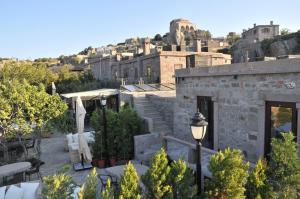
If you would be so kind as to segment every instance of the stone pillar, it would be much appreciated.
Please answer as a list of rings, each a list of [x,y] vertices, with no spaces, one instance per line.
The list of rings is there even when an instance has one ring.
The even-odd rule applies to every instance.
[[[257,150],[257,155],[261,157],[265,156],[264,155],[265,145],[265,108],[265,102],[266,101],[262,100],[261,101],[257,103],[257,107],[258,111],[257,113],[258,119],[258,133],[257,142],[258,146],[256,150]]]
[[[201,40],[197,39],[194,41],[194,46],[195,52],[201,52],[202,51],[202,47]]]
[[[145,38],[143,42],[143,51],[144,55],[146,55],[150,54],[150,38]]]
[[[298,103],[296,104],[297,114],[297,139],[298,147],[299,145],[300,146],[300,103]],[[298,154],[300,157],[300,147],[299,147],[298,148]]]
[[[171,47],[171,51],[177,51],[177,45],[172,44]]]
[[[214,124],[213,125],[213,131],[214,129],[213,136],[214,140],[213,141],[213,147],[214,145],[213,149],[217,151],[219,148],[219,143],[218,128],[219,130],[218,126],[219,116],[218,104],[217,97],[212,97],[213,105],[213,118],[214,116],[213,120]]]

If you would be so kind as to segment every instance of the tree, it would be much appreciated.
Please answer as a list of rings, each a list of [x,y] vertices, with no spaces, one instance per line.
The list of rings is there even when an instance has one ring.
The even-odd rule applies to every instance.
[[[130,107],[125,107],[120,110],[119,114],[120,128],[122,132],[118,137],[117,141],[118,145],[118,149],[124,157],[130,158],[129,155],[134,153],[134,146],[133,148],[134,142],[134,136],[139,134],[142,130],[142,120],[139,116],[135,110]]]
[[[67,108],[66,103],[62,101],[58,95],[50,95],[46,93],[43,85],[35,86],[30,85],[24,80],[21,82],[16,80],[12,81],[3,81],[0,86],[0,129],[3,133],[5,138],[8,137],[14,137],[19,134],[28,134],[32,132],[33,127],[42,128],[44,124],[48,121],[59,116],[64,113]]]
[[[150,163],[150,167],[146,173],[142,176],[142,181],[145,186],[146,190],[146,197],[150,199],[158,199],[165,198],[169,197],[172,191],[172,187],[168,184],[168,178],[170,171],[170,167],[168,164],[167,154],[163,148],[157,152],[151,160]]]
[[[168,178],[169,183],[172,187],[172,194],[174,199],[191,199],[196,197],[197,192],[197,188],[195,184],[193,172],[189,169],[186,163],[181,159],[177,160],[179,161],[174,161],[171,165],[171,169],[170,174]]]
[[[232,150],[229,148],[224,151],[224,152],[220,151],[212,156],[209,162],[209,169],[212,174],[211,180],[206,181],[207,192],[208,198],[221,199],[228,199],[226,198],[235,199],[240,199],[245,198],[244,194],[245,190],[245,186],[247,179],[248,175],[247,171],[250,163],[246,163],[242,154],[241,151],[234,149]]]
[[[162,41],[162,36],[160,34],[156,34],[154,38],[154,41]]]
[[[250,173],[247,181],[246,188],[246,195],[248,199],[259,199],[270,198],[268,194],[269,194],[269,187],[267,181],[266,173],[267,165],[266,161],[262,159],[259,159],[256,166]]]
[[[295,138],[291,132],[289,133],[282,133],[282,138],[273,138],[271,142],[271,148],[270,159],[267,171],[267,175],[269,183],[272,189],[272,193],[274,198],[287,199],[295,199],[300,196],[299,194],[300,184],[300,161],[297,152],[297,145],[295,141]]]
[[[43,178],[43,184],[45,185],[43,188],[43,193],[46,198],[51,199],[70,199],[74,198],[72,196],[75,186],[74,181],[73,183],[72,177],[63,173],[59,173],[52,176],[47,176]]]
[[[108,179],[107,184],[105,188],[101,193],[101,199],[112,199],[116,198],[114,196],[114,189],[111,185],[111,183],[110,179]]]
[[[10,81],[15,80],[22,81],[25,79],[29,84],[37,86],[42,83],[43,84],[47,87],[50,86],[51,82],[53,82],[57,80],[57,75],[48,69],[46,65],[44,63],[22,62],[9,62],[9,63],[4,65],[4,66],[0,71],[0,80],[4,81]]]
[[[119,199],[140,199],[141,197],[141,189],[139,185],[139,177],[132,163],[130,162],[129,162],[125,169],[124,174],[124,175],[121,180],[120,187]]]
[[[290,34],[290,30],[288,28],[285,28],[281,29],[281,33],[280,31],[281,35],[285,35]]]
[[[236,32],[231,32],[227,35],[226,39],[231,46],[234,42],[235,42],[241,38],[239,34],[234,33]]]
[[[79,199],[94,199],[96,198],[97,190],[98,181],[97,178],[97,172],[95,167],[94,167],[91,172],[86,178],[84,184],[81,186],[80,191],[78,194]]]

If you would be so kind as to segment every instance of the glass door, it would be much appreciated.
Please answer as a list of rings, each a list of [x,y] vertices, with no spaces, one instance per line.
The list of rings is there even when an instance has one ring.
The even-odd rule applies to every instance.
[[[280,137],[281,132],[282,133],[289,132],[293,132],[294,135],[297,136],[297,114],[296,103],[280,102],[266,102],[266,118],[265,139],[265,155],[269,154],[270,152],[270,147],[271,139],[273,138]]]

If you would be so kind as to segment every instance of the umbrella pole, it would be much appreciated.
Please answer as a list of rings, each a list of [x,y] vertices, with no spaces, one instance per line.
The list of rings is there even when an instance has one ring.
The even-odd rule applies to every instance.
[[[84,167],[84,163],[83,159],[84,157],[82,152],[81,154],[81,161],[82,167]]]

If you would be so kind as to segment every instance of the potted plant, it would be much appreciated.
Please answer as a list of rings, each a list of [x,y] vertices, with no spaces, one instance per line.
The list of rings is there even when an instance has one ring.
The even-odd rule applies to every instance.
[[[52,132],[53,134],[54,128],[54,127],[51,121],[50,121],[46,122],[46,123],[42,129],[41,133],[42,131],[41,135],[43,138],[47,138],[51,137]]]
[[[105,159],[103,157],[104,150],[103,146],[102,133],[100,131],[96,131],[94,135],[94,138],[95,140],[92,145],[93,154],[94,160],[93,158],[93,163],[96,167],[96,165],[100,168],[104,168],[105,166]]]

